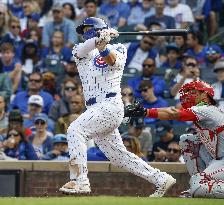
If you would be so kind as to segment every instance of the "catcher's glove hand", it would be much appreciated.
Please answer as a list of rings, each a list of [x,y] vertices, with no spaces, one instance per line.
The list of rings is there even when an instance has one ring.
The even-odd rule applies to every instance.
[[[124,117],[145,117],[147,112],[147,109],[142,106],[139,102],[135,102],[134,104],[126,106],[125,109],[124,113]]]

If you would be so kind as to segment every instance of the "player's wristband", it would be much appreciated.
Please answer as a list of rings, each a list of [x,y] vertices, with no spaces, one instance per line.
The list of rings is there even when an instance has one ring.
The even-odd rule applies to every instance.
[[[110,52],[111,51],[107,48],[101,52],[100,53],[101,56],[104,57],[108,56]]]
[[[146,117],[153,118],[158,118],[158,112],[157,108],[150,108],[152,109],[147,109],[147,112]]]

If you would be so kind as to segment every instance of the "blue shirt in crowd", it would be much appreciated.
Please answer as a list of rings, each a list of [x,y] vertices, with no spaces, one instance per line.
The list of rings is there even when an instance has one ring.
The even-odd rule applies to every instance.
[[[177,60],[176,64],[173,66],[170,65],[169,61],[164,62],[161,67],[165,69],[167,68],[180,70],[182,68],[182,64],[181,61]]]
[[[105,155],[98,147],[92,147],[88,149],[87,154],[87,160],[90,161],[108,161],[107,157]]]
[[[165,81],[160,77],[153,75],[155,76],[153,76],[149,79],[147,80],[151,80],[152,83],[154,88],[154,92],[156,96],[163,96],[164,92],[164,91],[168,89]],[[145,79],[144,78],[142,75],[141,77],[137,77],[129,80],[128,83],[128,84],[134,91],[134,96],[137,98],[142,98],[141,94],[139,90],[139,86],[141,81]]]
[[[30,96],[28,95],[28,91],[26,90],[27,91],[22,91],[16,94],[16,95],[11,104],[10,108],[12,109],[16,108],[20,110],[22,114],[28,113],[28,100]],[[43,99],[44,103],[43,110],[44,114],[45,112],[47,115],[53,102],[54,101],[52,96],[49,93],[42,90],[39,93],[39,94]]]
[[[195,57],[199,63],[200,64],[205,63],[206,57],[207,46],[204,46],[202,50],[200,51],[201,52],[195,53],[195,51],[191,48],[186,51],[187,55]]]
[[[144,25],[148,26],[147,27],[152,23],[159,23],[161,25],[162,29],[174,29],[175,27],[175,20],[174,18],[170,16],[164,15],[161,17],[156,17],[154,14],[153,16],[147,17],[144,22]]]

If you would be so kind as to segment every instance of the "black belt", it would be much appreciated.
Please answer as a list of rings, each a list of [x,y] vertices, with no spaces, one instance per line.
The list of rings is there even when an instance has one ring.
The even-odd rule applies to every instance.
[[[93,105],[93,104],[97,103],[96,98],[97,97],[94,97],[90,98],[90,99],[86,101],[86,105],[89,106]],[[111,92],[109,93],[107,93],[105,97],[106,98],[114,97],[118,94],[117,93]]]

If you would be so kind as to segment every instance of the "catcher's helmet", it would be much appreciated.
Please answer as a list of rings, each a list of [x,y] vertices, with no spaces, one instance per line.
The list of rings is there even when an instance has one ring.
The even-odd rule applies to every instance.
[[[108,27],[108,26],[102,19],[94,17],[88,17],[90,18],[86,18],[82,23],[82,24],[77,27],[76,30],[77,33],[83,35],[84,33],[83,29],[84,29],[85,26],[88,26],[93,27],[94,31],[102,30],[103,29],[107,29]]]
[[[214,99],[213,101],[214,93],[214,88],[209,84],[203,81],[197,80],[198,81],[194,81],[184,84],[179,91],[180,95],[180,99],[182,107],[185,108],[189,108],[196,105],[196,99],[197,95],[194,95],[196,94],[188,91],[192,90],[197,90],[205,92],[208,94],[212,102],[212,104],[216,104],[215,101]]]

